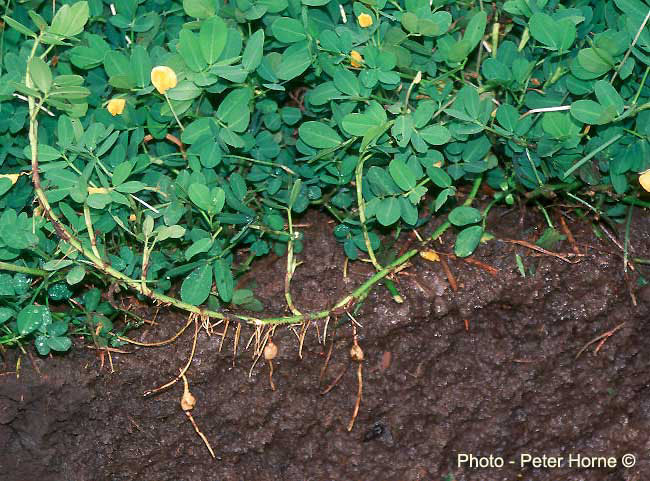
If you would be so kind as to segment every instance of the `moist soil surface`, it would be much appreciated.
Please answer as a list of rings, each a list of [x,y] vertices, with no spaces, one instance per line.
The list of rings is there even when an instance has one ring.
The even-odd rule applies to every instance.
[[[348,430],[358,392],[357,363],[349,360],[354,330],[347,316],[329,320],[325,342],[323,320],[308,326],[299,356],[301,329],[277,329],[273,338],[280,351],[273,363],[275,391],[270,389],[268,364],[262,359],[253,366],[254,328],[242,327],[237,353],[233,354],[235,328],[232,322],[221,348],[223,324],[198,333],[195,357],[187,375],[197,403],[192,416],[218,455],[214,461],[179,405],[182,383],[147,398],[142,394],[173,379],[189,357],[194,331],[191,327],[173,344],[155,349],[124,345],[129,354],[112,353],[113,372],[106,356],[103,366],[97,352],[80,339],[71,354],[44,358],[22,355],[18,378],[14,372],[19,351],[6,352],[0,365],[0,480],[37,481],[382,480],[482,480],[604,480],[647,481],[650,477],[650,286],[639,286],[639,276],[650,278],[650,267],[639,264],[624,274],[622,249],[606,237],[597,238],[588,223],[568,222],[576,243],[564,241],[553,247],[555,253],[581,253],[562,260],[505,240],[536,241],[545,229],[545,220],[533,211],[493,209],[487,225],[496,238],[479,246],[471,262],[445,256],[451,277],[441,264],[417,256],[394,278],[405,302],[395,303],[383,285],[376,285],[355,317],[359,342],[364,352],[362,402],[352,431]],[[369,277],[373,271],[369,263],[351,262],[344,278],[342,249],[332,236],[333,223],[317,212],[304,217],[305,244],[291,288],[296,307],[303,311],[326,308]],[[284,292],[285,259],[262,260],[245,280],[266,306],[261,316],[286,314]],[[147,343],[172,337],[187,321],[181,312],[151,309],[149,318],[156,322],[129,334],[135,339]],[[630,239],[630,258],[650,258],[650,217],[635,208]],[[575,458],[614,457],[615,467],[580,467]],[[438,252],[451,252],[453,236],[449,233],[433,246]],[[547,457],[546,465],[521,464],[522,455]],[[614,329],[604,343],[594,342],[577,357],[585,344]],[[633,468],[621,466],[625,453],[637,457]],[[520,255],[527,275],[522,277],[515,256]],[[563,457],[559,467],[551,467],[550,457]],[[611,233],[623,242],[624,227]],[[400,238],[396,248],[402,248],[408,240]],[[328,368],[321,372],[330,349]],[[558,211],[551,217],[560,226]]]

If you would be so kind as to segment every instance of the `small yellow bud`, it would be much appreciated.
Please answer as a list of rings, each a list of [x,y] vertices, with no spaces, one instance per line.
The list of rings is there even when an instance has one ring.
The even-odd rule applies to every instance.
[[[91,194],[107,194],[111,191],[107,188],[99,187],[88,187],[88,193]]]
[[[420,251],[419,255],[423,258],[431,262],[435,262],[440,261],[440,258],[437,252],[433,250],[427,250],[423,251]]]
[[[641,173],[639,177],[639,181],[641,185],[646,191],[650,192],[650,169],[649,169]]]
[[[174,88],[177,84],[177,78],[175,72],[170,68],[166,66],[157,66],[152,69],[151,74],[151,81],[154,86],[160,94],[165,94],[168,89]]]
[[[126,99],[117,98],[109,100],[107,105],[107,109],[112,116],[119,115],[123,113],[126,103]]]
[[[350,53],[350,62],[351,66],[357,68],[361,67],[363,63],[363,59],[362,55],[358,52],[354,50],[353,49]]]
[[[373,20],[372,16],[366,13],[362,13],[357,17],[359,25],[361,28],[365,28],[369,27],[373,25]]]
[[[136,216],[135,214],[131,214],[128,219],[129,221],[134,222],[136,221]]]

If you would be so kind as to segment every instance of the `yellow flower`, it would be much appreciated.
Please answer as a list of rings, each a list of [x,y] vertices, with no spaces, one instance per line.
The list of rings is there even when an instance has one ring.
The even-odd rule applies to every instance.
[[[112,116],[114,116],[122,114],[125,107],[126,101],[125,99],[115,98],[108,101],[107,109]]]
[[[372,26],[373,22],[373,20],[372,16],[366,13],[362,13],[357,17],[359,25],[362,28],[366,28]]]
[[[174,88],[177,84],[177,78],[175,72],[170,68],[166,66],[157,66],[152,69],[151,74],[151,81],[154,86],[160,94],[165,94],[168,89]]]
[[[357,68],[361,67],[363,62],[363,58],[361,54],[358,52],[354,50],[353,49],[350,53],[350,63],[352,67],[356,67]]]
[[[650,169],[647,170],[640,174],[639,181],[641,185],[646,191],[650,192]]]

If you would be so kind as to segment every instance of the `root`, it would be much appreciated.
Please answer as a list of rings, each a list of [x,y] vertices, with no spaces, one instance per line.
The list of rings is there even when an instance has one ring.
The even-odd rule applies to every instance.
[[[352,360],[358,363],[357,375],[358,387],[357,396],[352,416],[348,425],[347,430],[350,431],[353,429],[356,418],[358,414],[361,402],[363,386],[362,373],[362,369],[364,357],[364,353],[359,344],[355,325],[353,323],[354,343],[350,351],[350,356]]]
[[[188,321],[175,335],[170,338],[166,340],[150,343],[139,342],[129,338],[121,336],[117,336],[118,339],[125,342],[139,346],[146,347],[157,347],[167,345],[173,342],[180,337],[189,326],[195,319],[194,315],[190,315]]]
[[[268,361],[269,367],[269,381],[272,392],[273,391],[277,390],[273,381],[273,364],[272,360],[270,360]]]
[[[359,411],[362,397],[363,382],[362,379],[362,366],[363,366],[362,362],[359,362],[357,371],[358,387],[357,397],[355,405],[351,419],[347,427],[347,430],[350,431],[353,429],[355,421]]]
[[[186,416],[187,416],[190,421],[196,432],[201,438],[209,451],[212,457],[212,458],[216,458],[215,454],[206,436],[201,432],[192,415],[190,411],[185,411]]]
[[[189,368],[193,359],[196,347],[199,329],[199,323],[195,315],[191,315],[189,320],[194,321],[195,325],[195,332],[191,351],[190,356],[186,364],[177,377],[165,384],[159,387],[152,390],[146,391],[144,394],[145,397],[154,394],[172,386],[182,378]]]
[[[181,407],[190,421],[196,432],[203,441],[213,459],[216,458],[215,454],[207,438],[200,430],[191,413],[191,411],[194,407],[196,402],[194,397],[189,390],[189,384],[184,373],[181,371],[180,375],[182,378],[184,386],[184,391],[183,396],[181,399]]]
[[[596,337],[587,343],[578,353],[575,358],[577,360],[583,352],[585,352],[589,347],[591,345],[599,341],[599,343],[593,353],[598,353],[608,338],[610,337],[623,327],[625,326],[626,322],[622,322],[611,330],[604,333]]]

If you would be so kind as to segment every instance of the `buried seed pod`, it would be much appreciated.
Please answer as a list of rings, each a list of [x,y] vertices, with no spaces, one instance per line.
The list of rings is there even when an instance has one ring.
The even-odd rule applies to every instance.
[[[352,360],[360,362],[364,360],[364,353],[360,346],[355,342],[353,346],[351,347],[350,352],[350,356]]]
[[[180,404],[183,411],[187,412],[192,410],[195,406],[196,402],[196,398],[191,394],[186,377],[183,374],[184,387],[184,391],[180,401]]]
[[[278,348],[276,344],[270,339],[269,339],[264,349],[264,356],[265,360],[269,361],[274,360],[278,353]]]
[[[182,371],[181,375],[184,385],[184,391],[180,403],[182,409],[200,438],[201,438],[213,459],[217,457],[216,456],[206,436],[199,428],[190,411],[195,407],[196,400],[189,390],[189,385],[185,375]]]
[[[265,347],[263,352],[265,360],[269,363],[269,381],[272,391],[276,391],[275,385],[273,381],[273,364],[272,360],[276,357],[278,352],[278,348],[276,344],[275,345],[270,337]]]

